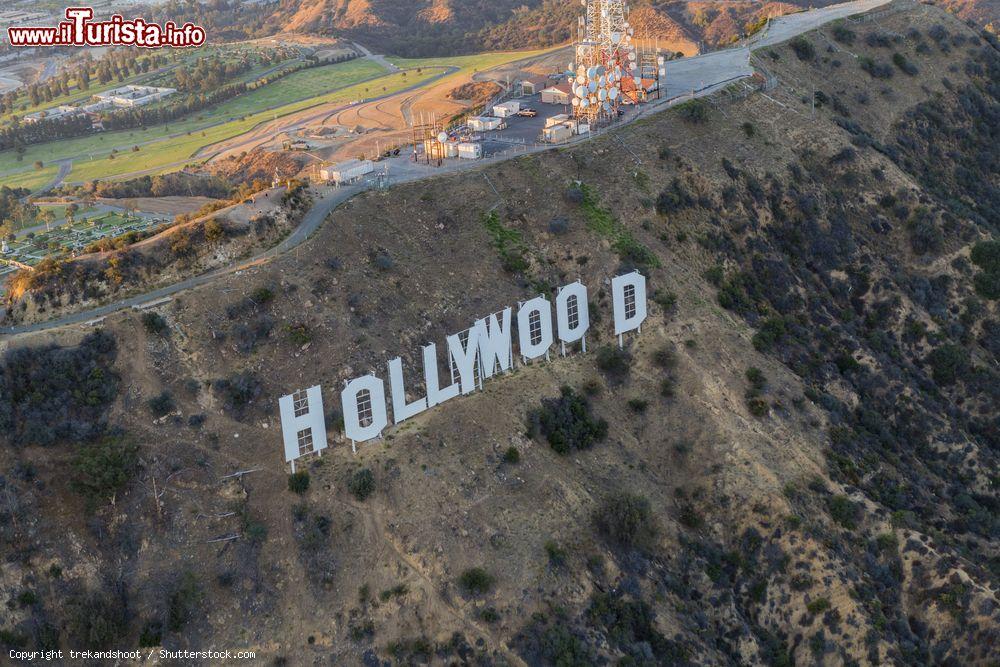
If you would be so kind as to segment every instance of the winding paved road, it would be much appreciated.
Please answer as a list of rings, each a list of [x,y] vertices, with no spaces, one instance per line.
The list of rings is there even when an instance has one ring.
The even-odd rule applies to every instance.
[[[0,335],[13,335],[36,332],[96,320],[121,309],[149,305],[182,291],[212,282],[222,276],[233,273],[267,262],[304,242],[316,231],[334,208],[363,190],[363,185],[334,190],[327,196],[319,198],[297,227],[277,245],[244,262],[204,273],[174,284],[85,311],[38,323],[0,328]],[[749,63],[750,47],[744,46],[668,62],[667,99],[646,106],[628,118],[630,122],[661,110],[676,102],[712,93],[730,82],[750,75],[753,71]],[[775,44],[811,30],[830,21],[867,11],[886,4],[891,0],[858,0],[851,2],[794,14],[771,21],[768,31],[750,41],[755,48]],[[388,163],[395,172],[394,182],[412,181],[482,165],[484,161],[459,162],[449,168],[426,171],[417,168],[402,157]],[[514,155],[547,150],[555,147],[538,147]],[[611,132],[619,128],[620,124],[612,127]]]

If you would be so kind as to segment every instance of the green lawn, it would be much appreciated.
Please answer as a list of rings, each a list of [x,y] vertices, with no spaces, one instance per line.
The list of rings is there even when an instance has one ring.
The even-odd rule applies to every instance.
[[[541,55],[556,49],[542,49],[540,50],[504,52],[491,52],[461,56],[447,57],[407,58],[389,57],[390,62],[401,68],[412,68],[436,66],[450,66],[460,68],[463,72],[476,71],[481,71],[519,60]]]
[[[58,170],[58,167],[47,167],[41,170],[35,170],[33,167],[26,171],[13,175],[0,177],[0,184],[13,188],[23,187],[34,190],[45,185],[53,180]]]
[[[282,115],[320,101],[350,100],[354,97],[340,95],[338,90],[377,75],[385,70],[370,61],[355,60],[301,71],[181,121],[166,126],[102,133],[71,139],[29,146],[20,163],[13,151],[0,152],[0,174],[15,174],[2,176],[4,181],[13,178],[28,178],[21,173],[31,169],[36,160],[47,162],[68,157],[89,161],[90,156],[114,166],[113,173],[123,173],[120,164],[132,165],[150,159],[150,152],[169,151],[171,160],[156,160],[161,164],[183,160],[198,149],[190,149],[187,136],[178,138],[188,151],[178,150],[173,140],[169,146],[160,145],[161,141],[180,132],[191,132],[198,137],[205,130],[206,136],[203,146],[235,135],[227,132],[219,133],[220,127],[204,129],[211,124],[234,119],[292,100],[299,100],[265,114]],[[247,129],[267,118],[259,114],[248,127],[243,121],[236,121]],[[121,152],[113,161],[106,158],[116,146]],[[427,77],[409,73],[407,78],[412,82]],[[129,152],[132,145],[141,145],[139,153]],[[355,95],[364,93],[362,86],[350,92]],[[100,169],[85,178],[101,177]],[[391,82],[387,79],[380,84],[404,87]],[[140,144],[150,141],[158,142],[145,146]]]

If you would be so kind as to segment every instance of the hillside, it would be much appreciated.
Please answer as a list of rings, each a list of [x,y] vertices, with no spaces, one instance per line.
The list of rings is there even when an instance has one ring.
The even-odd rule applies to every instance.
[[[8,606],[0,641],[8,647],[150,647],[255,650],[260,664],[727,665],[993,664],[1000,631],[997,471],[1000,452],[1000,154],[1000,45],[936,7],[909,6],[878,21],[839,24],[755,55],[780,83],[765,95],[738,88],[649,118],[584,144],[354,198],[298,250],[187,293],[146,313],[119,312],[100,323],[0,341],[1,593]],[[420,362],[420,346],[467,327],[474,319],[578,279],[588,286],[594,315],[587,351],[519,368],[351,450],[342,435],[337,395],[344,383],[401,356],[408,372]],[[308,487],[282,464],[278,397],[321,383],[332,447],[307,465]],[[650,318],[618,354],[610,323],[609,277],[637,267],[650,279]]]
[[[272,25],[281,25],[283,30],[326,33],[349,37],[390,53],[406,56],[448,55],[481,51],[543,47],[564,43],[573,37],[581,9],[579,3],[568,0],[424,0],[402,3],[391,0],[280,0],[277,10],[268,21]],[[702,2],[698,0],[637,0],[631,2],[632,20],[638,37],[659,40],[686,52],[729,44],[767,17],[835,3],[828,0],[817,2]],[[948,0],[944,6],[962,18],[983,26],[998,19],[996,0]]]

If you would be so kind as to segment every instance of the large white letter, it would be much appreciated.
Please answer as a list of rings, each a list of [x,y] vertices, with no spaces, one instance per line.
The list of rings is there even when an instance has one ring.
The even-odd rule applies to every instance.
[[[556,312],[558,333],[561,343],[562,354],[565,355],[565,344],[582,340],[583,350],[586,351],[585,335],[589,328],[589,308],[586,287],[578,281],[560,288],[556,300]]]
[[[647,315],[646,296],[646,281],[644,276],[635,270],[631,273],[612,277],[612,294],[615,330],[615,335],[619,337],[619,344],[622,345],[622,334],[640,328]]]
[[[521,304],[518,315],[519,346],[522,357],[529,360],[548,355],[548,351],[553,341],[551,305],[542,295]]]
[[[390,390],[392,399],[394,423],[399,423],[414,416],[427,409],[427,398],[420,398],[407,405],[401,358],[397,357],[389,361]]]
[[[372,374],[349,381],[341,394],[345,430],[345,434],[353,441],[365,441],[379,436],[388,423],[383,381]]]
[[[511,320],[512,310],[508,307],[501,312],[502,326],[495,313],[487,318],[477,321],[476,326],[481,328],[481,334],[479,338],[479,352],[482,365],[484,378],[490,378],[497,372],[505,372],[511,369],[512,365],[511,338]]]
[[[294,460],[306,454],[323,450],[327,447],[327,439],[321,389],[318,385],[279,398],[279,406],[286,462],[291,462],[294,470]]]
[[[425,381],[428,407],[434,407],[458,395],[460,390],[460,386],[457,382],[443,388],[439,388],[439,382],[436,352],[436,345],[432,343],[423,348],[423,354]]]
[[[478,322],[468,330],[468,336],[464,346],[461,339],[461,333],[448,336],[447,341],[450,358],[458,372],[461,384],[461,394],[468,394],[475,390],[476,386],[475,370],[480,336],[480,323]]]

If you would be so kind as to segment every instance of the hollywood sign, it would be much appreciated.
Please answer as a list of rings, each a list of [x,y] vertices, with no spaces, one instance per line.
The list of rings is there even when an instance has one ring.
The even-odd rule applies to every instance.
[[[446,401],[482,388],[485,379],[514,370],[512,308],[508,307],[474,323],[472,327],[447,337],[447,352],[451,378],[446,386],[441,385],[436,344],[428,343],[422,350],[425,395],[408,402],[401,357],[388,361],[389,394],[392,410],[392,424],[398,424]],[[558,339],[562,356],[566,354],[567,346],[577,342],[586,353],[586,335],[590,327],[589,304],[586,286],[577,281],[558,289],[555,301],[555,323],[553,327],[552,303],[542,295],[519,304],[516,320],[518,352],[523,364],[543,357],[548,360],[553,343]],[[320,452],[328,446],[321,387],[317,385],[280,397],[279,405],[286,462],[295,467],[295,460],[303,456]],[[384,381],[373,373],[346,382],[341,394],[345,433],[356,452],[356,443],[378,438],[389,424],[387,395]],[[635,271],[611,278],[614,329],[621,347],[625,333],[639,330],[647,315],[645,276]]]

